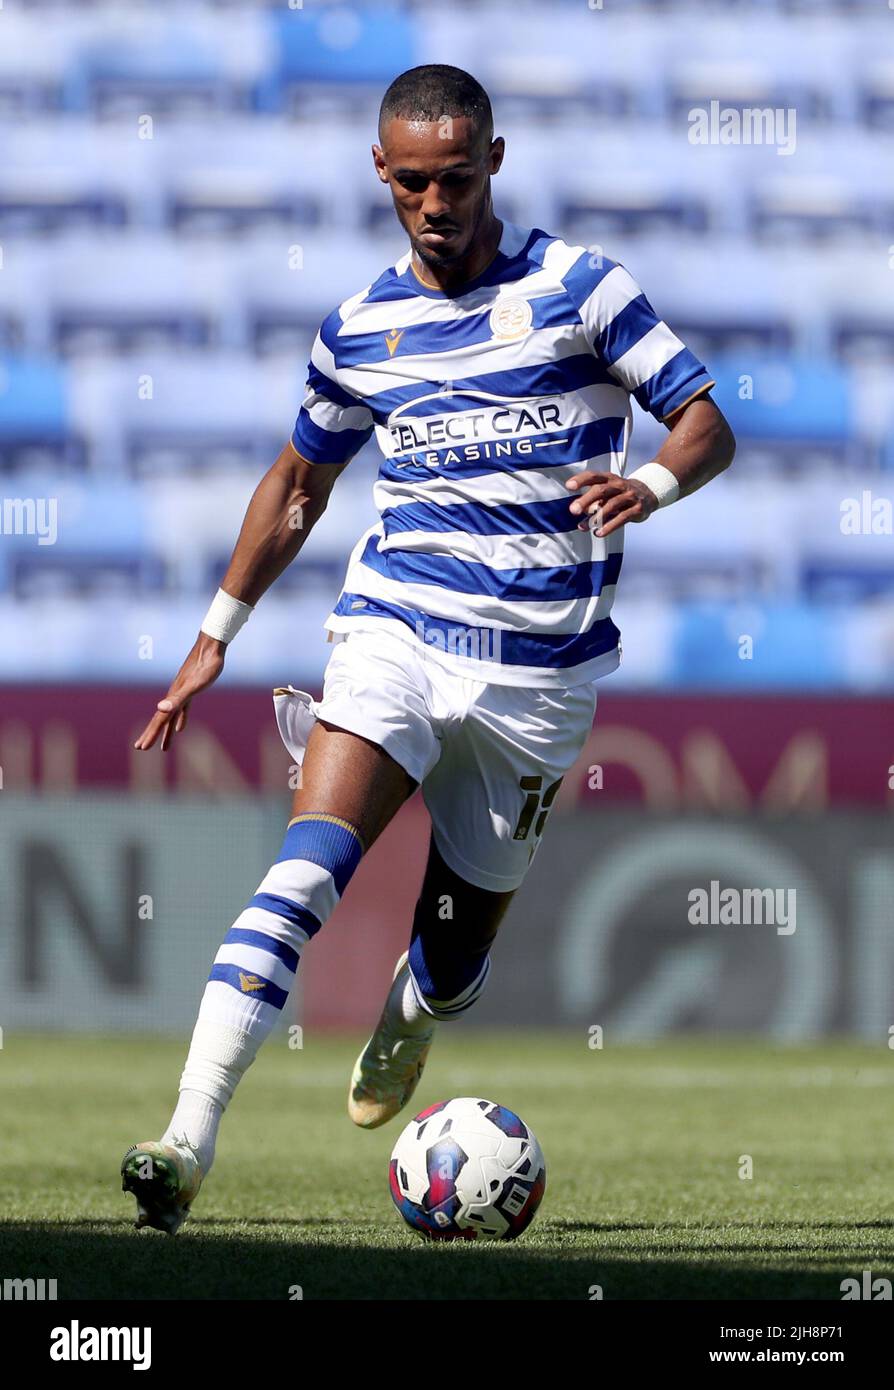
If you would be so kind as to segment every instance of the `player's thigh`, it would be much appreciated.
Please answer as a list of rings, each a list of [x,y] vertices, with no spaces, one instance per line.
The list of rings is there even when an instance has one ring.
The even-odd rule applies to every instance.
[[[574,763],[591,730],[596,698],[593,685],[561,691],[490,686],[446,737],[439,761],[423,783],[423,795],[431,816],[435,841],[445,862],[470,883],[495,892],[512,891],[521,885],[539,846],[562,780]]]
[[[347,821],[357,829],[368,849],[417,785],[405,770],[381,747],[373,741],[318,719],[309,737],[302,767],[301,785],[293,794],[292,817],[308,813],[333,815]]]

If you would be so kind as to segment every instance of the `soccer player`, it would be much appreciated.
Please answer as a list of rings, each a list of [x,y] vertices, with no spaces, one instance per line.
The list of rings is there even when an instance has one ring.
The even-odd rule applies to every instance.
[[[355,544],[341,595],[325,624],[335,640],[320,702],[290,687],[275,695],[279,731],[303,773],[279,856],[223,941],[205,988],[171,1123],[160,1141],[135,1145],[122,1162],[123,1185],[138,1198],[138,1223],[176,1233],[213,1162],[218,1125],[237,1085],[282,1013],[304,947],[332,914],[361,858],[420,784],[432,823],[431,845],[408,950],[398,961],[380,1019],[351,1076],[347,1110],[357,1126],[378,1127],[401,1111],[417,1085],[438,1024],[462,1016],[483,993],[496,929],[540,842],[550,805],[592,728],[598,679],[619,665],[619,633],[609,617],[621,566],[624,527],[693,492],[730,465],[735,448],[730,429],[708,394],[713,383],[706,369],[658,317],[626,268],[545,232],[505,224],[495,215],[490,184],[504,160],[504,140],[494,137],[490,100],[475,78],[454,67],[427,64],[399,75],[384,95],[372,160],[410,244],[405,256],[327,317],[313,346],[305,397],[291,438],[253,495],[228,569],[192,650],[135,746],[166,750],[185,728],[190,702],[220,676],[228,645],[261,597],[299,552],[344,467],[374,432],[383,456],[374,492],[380,520]],[[625,478],[632,396],[670,431],[655,459]]]

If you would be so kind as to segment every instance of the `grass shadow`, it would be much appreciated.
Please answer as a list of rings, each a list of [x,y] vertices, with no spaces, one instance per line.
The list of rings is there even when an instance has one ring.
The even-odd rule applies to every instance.
[[[365,1223],[318,1220],[249,1222],[250,1231],[232,1234],[233,1221],[196,1221],[174,1240],[154,1232],[136,1232],[125,1221],[0,1223],[0,1278],[56,1278],[59,1300],[101,1299],[122,1300],[185,1299],[288,1300],[297,1285],[305,1298],[358,1300],[527,1299],[587,1300],[595,1284],[608,1299],[780,1300],[797,1299],[839,1300],[841,1279],[857,1274],[871,1258],[873,1274],[891,1276],[892,1248],[868,1250],[860,1237],[825,1253],[805,1244],[770,1250],[736,1241],[713,1246],[707,1251],[662,1251],[656,1246],[624,1250],[595,1241],[591,1250],[566,1242],[583,1232],[613,1237],[627,1230],[674,1230],[682,1223],[650,1227],[635,1222],[607,1226],[543,1223],[537,1240],[512,1245],[428,1244],[408,1236],[406,1246],[379,1244]],[[844,1222],[824,1224],[837,1230],[858,1229]],[[323,1240],[308,1239],[306,1230],[321,1231]],[[888,1230],[891,1223],[868,1223]]]

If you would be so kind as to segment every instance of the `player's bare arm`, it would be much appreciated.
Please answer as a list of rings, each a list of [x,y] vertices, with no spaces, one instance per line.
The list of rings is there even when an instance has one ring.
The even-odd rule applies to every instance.
[[[730,466],[735,453],[735,439],[724,416],[711,398],[703,395],[685,404],[664,421],[671,433],[654,460],[673,475],[679,486],[679,496],[683,498],[698,490]],[[585,516],[578,529],[586,529],[596,521],[595,534],[604,538],[629,522],[643,522],[659,507],[658,498],[648,485],[634,477],[625,478],[606,472],[583,472],[568,479],[566,486],[579,494],[570,505],[571,513]]]
[[[326,465],[308,463],[288,442],[253,494],[221,587],[233,598],[253,606],[295,558],[327,505],[333,485],[346,464]],[[167,751],[173,737],[186,726],[190,699],[213,684],[223,670],[226,644],[202,631],[152,718],[133,746],[138,750],[151,749],[161,736],[161,751]]]

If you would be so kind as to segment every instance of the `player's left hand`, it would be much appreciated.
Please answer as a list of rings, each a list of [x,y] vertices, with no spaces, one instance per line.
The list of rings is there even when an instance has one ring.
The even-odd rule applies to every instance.
[[[587,530],[592,528],[596,536],[602,539],[629,522],[639,523],[646,519],[657,509],[658,503],[654,493],[643,483],[637,480],[623,478],[615,474],[599,472],[584,472],[567,479],[566,488],[580,493],[570,504],[571,513],[584,515],[585,519],[579,524],[578,529]]]

